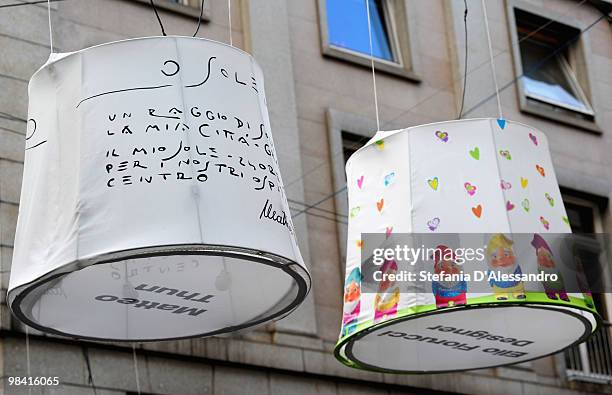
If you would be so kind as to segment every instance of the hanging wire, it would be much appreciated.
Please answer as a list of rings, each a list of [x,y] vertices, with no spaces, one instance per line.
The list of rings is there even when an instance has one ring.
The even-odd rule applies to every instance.
[[[18,122],[27,122],[27,120],[19,117],[16,117],[10,114],[0,111],[0,118]]]
[[[51,21],[51,0],[48,0],[47,2],[48,16],[49,33],[50,43],[50,47],[51,55],[54,51],[53,44],[52,19]]]
[[[545,63],[549,60],[557,55],[564,50],[570,45],[577,41],[581,35],[589,30],[602,20],[608,17],[604,14],[573,37],[564,44],[548,55],[543,58],[529,69],[508,82],[498,91],[503,91],[514,84],[520,79],[525,76],[529,75],[533,72],[537,70]],[[465,112],[466,115],[470,113],[486,102],[492,98],[496,94],[492,94],[478,102],[471,108]]]
[[[33,5],[45,3],[49,2],[54,2],[65,1],[63,0],[37,0],[39,1],[26,2],[14,3],[10,4],[0,5],[0,9],[2,8],[6,8],[22,6]]]
[[[415,108],[431,99],[441,92],[442,92],[442,89],[434,89],[434,92],[400,113],[386,122],[382,127],[389,125]],[[328,161],[323,161],[297,178],[286,184],[284,188],[288,188],[324,166],[328,165]],[[512,44],[512,47],[517,45],[530,38],[554,22],[554,20],[550,20],[545,23],[522,38],[515,43]],[[583,6],[588,0],[582,0],[574,7],[567,12],[562,16],[567,16],[573,13],[575,13],[578,8]],[[466,74],[466,77],[478,71],[482,66],[487,65],[490,61],[484,61],[475,67]],[[370,137],[365,136],[356,143],[360,144],[365,143]],[[335,157],[343,154],[343,148],[337,152],[330,156]],[[495,57],[499,56],[507,52],[507,50],[501,50]]]
[[[233,46],[232,27],[232,21],[231,4],[231,0],[228,0],[228,18],[229,34],[230,46]]]
[[[344,218],[348,218],[348,216],[343,214],[340,214],[334,211],[324,209],[320,208],[316,208],[314,209],[323,213],[331,214],[338,217]],[[308,205],[304,203],[293,199],[288,198],[287,201],[290,203],[298,204],[304,206]],[[299,208],[296,209],[299,210]]]
[[[96,387],[94,383],[91,366],[88,350],[84,345],[82,348],[83,355],[85,360],[88,373],[88,381],[91,386],[93,390],[94,395],[97,395],[97,391]]]
[[[415,108],[431,99],[443,91],[440,89],[434,89],[434,92],[400,113],[386,122],[382,127],[389,125]],[[516,43],[512,43],[512,47],[516,46],[533,36],[551,24],[555,22],[554,20],[550,20],[532,31],[528,34],[520,39]],[[310,174],[324,166],[328,165],[328,161],[324,161],[319,164],[297,178],[286,184],[285,183],[285,188],[287,188],[303,179]],[[581,0],[578,4],[563,15],[564,17],[576,12],[576,10],[584,5],[589,0]],[[468,72],[466,76],[471,75],[490,62],[488,60],[481,63]],[[370,137],[365,136],[356,143],[360,144],[365,143]],[[344,154],[342,149],[332,155],[332,157],[338,156]],[[503,50],[494,55],[496,57],[508,52],[508,50]]]
[[[585,33],[595,26],[599,22],[607,17],[607,15],[602,15],[596,20],[581,31],[575,36],[569,40],[562,46],[525,72],[510,81],[500,89],[496,89],[495,93],[485,98],[466,111],[464,115],[467,115],[488,101],[494,96],[499,95],[500,92],[515,84],[522,77],[538,69],[548,60],[566,48],[578,39],[581,35]],[[314,203],[309,205],[304,203],[305,208],[297,213],[293,218],[304,213],[305,213],[339,194],[348,188],[345,186]],[[530,37],[533,33],[532,33],[526,37]],[[323,165],[328,163],[326,161]],[[540,28],[536,30],[542,30]]]
[[[292,218],[295,218],[304,213],[316,207],[322,203],[339,194],[343,192],[347,189],[347,186],[345,186],[329,195],[326,196],[320,200],[315,203],[309,205],[305,204],[304,203],[305,207],[294,215],[293,214]]]
[[[31,377],[31,369],[30,352],[29,333],[29,329],[27,325],[25,325],[26,345],[26,368],[28,378]],[[28,386],[29,392],[30,395],[32,391],[31,386]]]
[[[499,89],[495,67],[492,46],[490,33],[488,19],[487,11],[486,7],[485,0],[481,0],[484,16],[485,27],[488,45],[490,61],[490,65],[494,83],[497,102],[499,119],[503,119],[502,107],[499,93]]]
[[[201,1],[200,9],[200,13],[199,15],[197,27],[195,32],[193,35],[195,38],[198,33],[201,26],[203,16],[204,4],[204,0]]]
[[[153,0],[150,0],[150,3],[154,11],[156,17],[160,26],[162,33],[163,36],[167,36],[161,19]]]
[[[372,73],[373,89],[376,117],[377,133],[380,129],[379,110],[377,93],[376,78],[374,61],[373,50],[372,36],[371,25],[370,4],[370,0],[364,0],[366,4],[367,18],[368,26],[369,44],[371,67]]]
[[[459,112],[457,119],[461,119],[464,107],[466,93],[467,83],[468,54],[468,34],[467,21],[468,11],[467,0],[464,0],[464,8],[465,6],[464,15],[464,23],[465,43],[464,66],[463,88],[462,95],[461,104]]]
[[[315,213],[309,212],[306,213],[306,214],[313,217],[319,218],[333,222],[340,224],[347,225],[348,225],[348,222],[329,217]],[[301,209],[297,207],[293,207],[289,206],[290,210],[297,211]],[[313,208],[314,211],[318,208]]]
[[[141,391],[139,377],[139,373],[137,359],[136,348],[136,344],[132,342],[132,350],[135,374],[136,386],[138,395],[141,395]]]

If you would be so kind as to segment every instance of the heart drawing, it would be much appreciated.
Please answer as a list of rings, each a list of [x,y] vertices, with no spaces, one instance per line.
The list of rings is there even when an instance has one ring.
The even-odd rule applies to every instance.
[[[482,205],[480,204],[472,208],[472,211],[474,215],[478,218],[481,218],[482,212]]]
[[[437,131],[435,132],[435,136],[439,138],[442,142],[448,142],[449,137],[447,132]]]
[[[554,198],[551,197],[549,193],[545,193],[545,198],[546,198],[548,202],[551,207],[554,207]]]
[[[384,177],[384,183],[385,187],[386,187],[393,183],[395,178],[395,172],[391,172]]]
[[[480,155],[479,147],[475,147],[475,148],[469,151],[470,156],[474,159],[479,161]]]
[[[361,189],[363,185],[364,177],[363,175],[357,179],[357,183],[360,190]]]
[[[476,193],[477,187],[468,182],[466,182],[465,181],[464,186],[467,192],[470,196],[472,196]]]
[[[521,205],[525,211],[525,212],[529,212],[530,208],[530,204],[529,200],[525,198],[522,202]]]
[[[432,231],[435,231],[438,227],[440,223],[440,219],[437,217],[436,217],[427,222],[427,224],[428,228]]]
[[[435,177],[432,179],[427,180],[429,186],[435,191],[437,190],[439,183],[438,177]]]

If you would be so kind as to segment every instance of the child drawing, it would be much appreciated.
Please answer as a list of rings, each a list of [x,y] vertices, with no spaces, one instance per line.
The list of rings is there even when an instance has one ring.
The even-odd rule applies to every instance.
[[[514,274],[514,278],[522,275],[521,267],[516,261],[516,257],[513,250],[513,241],[507,238],[503,234],[499,233],[492,236],[488,243],[486,251],[489,267],[489,272],[494,272],[495,276],[490,276],[489,284],[493,290],[497,300],[507,300],[513,297],[517,299],[525,299],[524,285],[522,281],[505,281],[501,276],[505,274]]]
[[[397,313],[397,307],[399,302],[400,294],[399,287],[391,288],[395,285],[395,281],[392,281],[384,277],[379,283],[378,291],[375,297],[375,303],[374,307],[375,313],[374,318],[374,322],[384,319],[392,317]],[[398,267],[395,260],[386,260],[381,267],[381,272],[383,275],[388,274],[393,274],[397,273]]]
[[[436,303],[436,308],[441,308],[457,306],[466,304],[466,298],[467,284],[465,280],[459,281],[455,280],[449,281],[432,281],[432,291],[435,297]],[[453,250],[444,245],[438,245],[434,254],[434,268],[435,274],[454,275],[462,275],[462,267],[455,262]]]
[[[557,281],[542,281],[546,294],[549,299],[555,300],[560,299],[564,301],[568,301],[570,300],[565,290],[563,279],[561,274],[557,269],[553,257],[552,251],[546,241],[538,234],[534,234],[531,244],[535,249],[537,258],[538,270],[540,273],[557,276]]]
[[[345,282],[344,299],[344,303],[342,332],[342,336],[345,336],[353,332],[356,328],[358,317],[360,312],[361,282],[362,278],[360,268],[354,268],[350,273]]]

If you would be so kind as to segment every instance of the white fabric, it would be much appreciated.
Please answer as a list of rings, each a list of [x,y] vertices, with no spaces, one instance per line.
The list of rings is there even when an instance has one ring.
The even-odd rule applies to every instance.
[[[57,54],[32,77],[29,87],[30,105],[23,186],[8,297],[12,303],[25,285],[62,272],[68,272],[122,255],[176,251],[175,256],[181,256],[184,249],[221,246],[222,254],[239,249],[280,265],[293,261],[303,268],[275,155],[265,100],[262,71],[250,55],[227,45],[207,40],[183,37],[153,37],[105,44],[69,54]],[[278,283],[277,292],[250,312],[238,312],[234,299],[229,309],[242,316],[222,323],[227,326],[242,324],[280,303],[294,285],[290,277],[280,272],[286,279]],[[241,261],[242,272],[251,276],[252,285],[234,295],[247,298],[264,287],[273,292],[275,284],[272,280],[258,279],[260,264]],[[143,327],[150,337],[173,337],[195,335],[198,328],[159,332]],[[200,276],[214,278],[227,262],[212,259],[214,270],[198,272]],[[178,289],[186,283],[195,288],[199,283],[177,277],[172,285]],[[108,336],[140,338],[138,330]],[[96,283],[96,271],[89,270],[86,278]],[[82,294],[87,301],[79,302],[79,308],[85,308],[92,298]],[[65,323],[58,321],[44,325],[61,326]],[[102,331],[94,334],[103,338],[106,332]],[[204,258],[199,264],[212,264]]]

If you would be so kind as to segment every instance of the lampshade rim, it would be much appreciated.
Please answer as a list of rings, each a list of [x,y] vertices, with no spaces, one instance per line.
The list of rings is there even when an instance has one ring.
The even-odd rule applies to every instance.
[[[253,55],[241,49],[226,43],[206,38],[178,35],[169,35],[167,36],[154,36],[136,37],[102,43],[80,49],[75,51],[55,53],[51,53],[45,63],[32,74],[30,81],[32,81],[37,75],[41,71],[51,65],[55,64],[73,56],[79,54],[98,48],[111,45],[135,41],[141,41],[153,39],[181,39],[205,41],[210,43],[217,44],[230,48],[241,54],[247,55],[258,68],[260,67]]]
[[[582,336],[570,344],[566,345],[559,349],[549,353],[520,361],[522,363],[531,361],[553,355],[585,341],[596,333],[601,327],[603,323],[601,316],[596,312],[580,306],[570,305],[574,309],[588,312],[593,316],[595,323],[594,327],[588,319],[568,309],[554,308],[558,305],[549,303],[533,302],[505,302],[498,304],[476,304],[418,313],[388,320],[357,331],[339,341],[334,348],[334,357],[344,365],[366,371],[396,374],[437,374],[459,372],[492,368],[510,365],[518,362],[508,362],[495,365],[463,369],[439,370],[432,371],[418,370],[404,370],[380,368],[357,360],[352,353],[352,347],[354,343],[374,331],[397,323],[430,316],[470,309],[517,307],[545,310],[552,310],[570,315],[584,323],[585,331]],[[343,350],[346,356],[342,355]]]
[[[378,141],[384,140],[394,135],[404,132],[409,132],[414,129],[451,123],[455,123],[479,121],[498,121],[494,118],[490,117],[481,117],[479,118],[470,118],[454,120],[441,121],[417,125],[385,132],[383,131],[377,131],[364,145],[359,148],[346,160],[345,169],[347,169],[353,158],[362,151]],[[519,121],[508,120],[504,120],[506,124],[515,124],[535,130],[541,133],[543,139],[547,144],[547,138],[545,134],[537,128]],[[383,137],[379,137],[381,133],[389,133]]]
[[[34,280],[8,290],[7,295],[7,304],[11,312],[21,321],[36,330],[60,336],[91,341],[134,342],[150,342],[178,340],[200,337],[206,337],[233,332],[257,326],[267,322],[282,318],[290,314],[305,300],[311,289],[312,279],[310,274],[304,266],[298,262],[273,253],[238,247],[219,245],[206,245],[183,244],[179,245],[160,246],[133,249],[110,253],[92,258],[74,261],[64,265]],[[127,339],[105,338],[71,334],[39,324],[28,317],[20,307],[20,303],[32,292],[48,283],[61,277],[97,265],[104,265],[132,259],[140,259],[149,257],[172,256],[174,255],[192,255],[236,258],[274,267],[281,270],[290,277],[298,288],[295,298],[283,308],[271,314],[267,314],[241,324],[203,333],[193,334],[187,336],[139,339]]]

